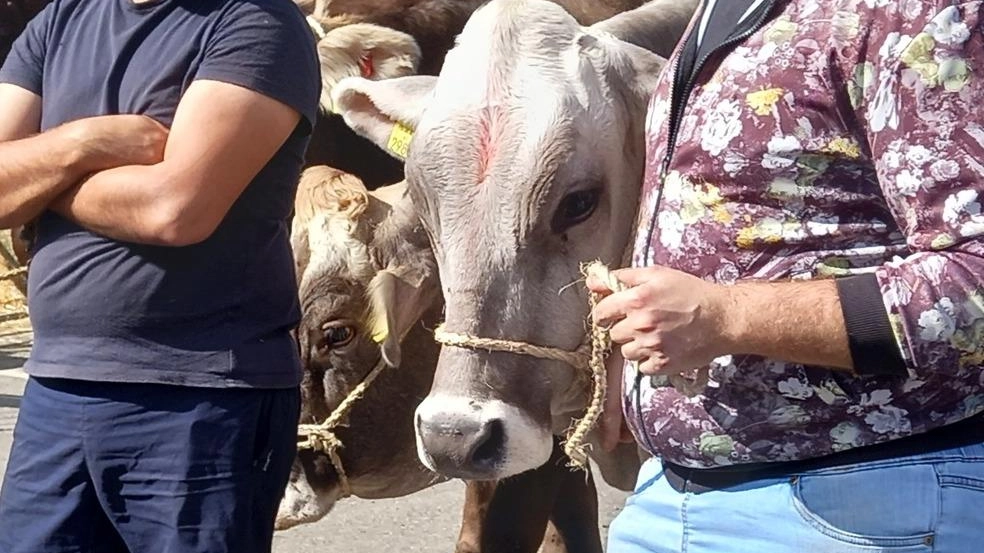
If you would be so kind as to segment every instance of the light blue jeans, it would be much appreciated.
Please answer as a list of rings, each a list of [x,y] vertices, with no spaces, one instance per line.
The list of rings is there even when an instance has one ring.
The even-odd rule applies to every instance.
[[[984,444],[933,453],[812,471],[789,478],[762,480],[730,488],[694,494],[678,492],[669,485],[658,460],[652,458],[642,466],[636,489],[610,527],[607,553],[984,553]]]

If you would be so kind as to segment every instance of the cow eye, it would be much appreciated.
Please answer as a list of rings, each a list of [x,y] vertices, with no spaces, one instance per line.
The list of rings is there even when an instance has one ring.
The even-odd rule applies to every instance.
[[[322,326],[323,334],[322,341],[320,345],[323,350],[330,350],[342,347],[352,342],[356,335],[356,331],[354,327],[349,325],[334,324],[330,323]]]
[[[562,200],[552,225],[555,232],[563,232],[574,226],[583,222],[591,217],[598,205],[601,194],[601,189],[590,189],[570,193]]]

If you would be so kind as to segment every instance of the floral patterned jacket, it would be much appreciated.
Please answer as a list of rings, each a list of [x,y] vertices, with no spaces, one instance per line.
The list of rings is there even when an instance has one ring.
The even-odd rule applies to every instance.
[[[710,383],[699,396],[688,398],[672,388],[651,386],[648,377],[635,389],[636,374],[627,367],[624,405],[630,428],[644,447],[668,461],[695,468],[805,459],[925,432],[984,411],[984,217],[981,194],[984,181],[984,2],[933,0],[777,0],[764,26],[704,68],[683,111],[674,151],[666,158],[673,70],[665,70],[650,105],[647,126],[647,168],[633,265],[665,265],[715,281],[805,279],[874,273],[908,375],[852,377],[843,373],[750,356],[718,358],[710,369]]]

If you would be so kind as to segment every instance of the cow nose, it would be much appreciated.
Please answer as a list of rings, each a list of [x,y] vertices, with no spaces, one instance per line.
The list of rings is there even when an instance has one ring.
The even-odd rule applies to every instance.
[[[417,431],[423,455],[432,469],[437,472],[452,477],[478,480],[494,478],[497,467],[502,461],[506,443],[505,426],[502,420],[493,418],[485,420],[474,414],[438,412],[428,416],[417,414]]]

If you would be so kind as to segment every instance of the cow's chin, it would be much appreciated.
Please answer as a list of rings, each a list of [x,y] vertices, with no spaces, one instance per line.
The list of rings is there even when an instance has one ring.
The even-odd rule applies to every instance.
[[[285,490],[284,496],[280,503],[275,523],[275,530],[279,531],[289,529],[299,525],[317,522],[329,513],[342,495],[341,488],[336,476],[322,491],[316,491],[310,484],[298,462],[295,461],[295,466]]]

